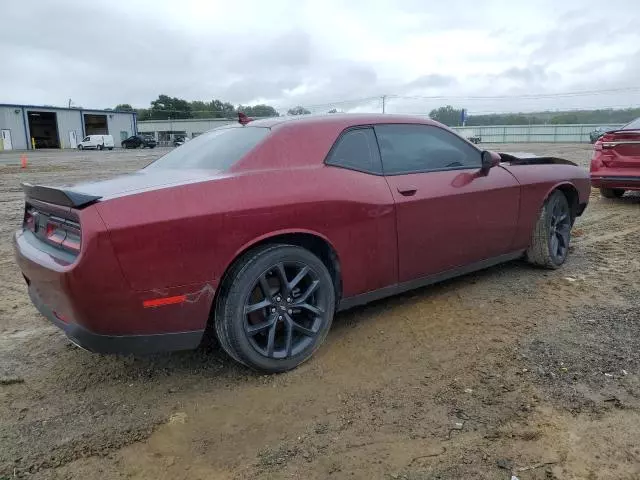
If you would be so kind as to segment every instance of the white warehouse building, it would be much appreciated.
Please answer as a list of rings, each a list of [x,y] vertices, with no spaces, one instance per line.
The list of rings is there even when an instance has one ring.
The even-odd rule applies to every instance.
[[[182,137],[193,138],[205,132],[218,127],[230,124],[237,123],[237,120],[221,118],[212,118],[210,119],[182,119],[160,120],[151,120],[139,121],[137,124],[138,132],[153,136],[160,146],[168,146],[175,138]]]
[[[73,149],[77,148],[77,144],[89,135],[112,135],[116,146],[124,139],[137,133],[136,112],[129,112],[76,108],[5,104],[0,104],[0,151],[48,148],[65,149],[69,148]]]

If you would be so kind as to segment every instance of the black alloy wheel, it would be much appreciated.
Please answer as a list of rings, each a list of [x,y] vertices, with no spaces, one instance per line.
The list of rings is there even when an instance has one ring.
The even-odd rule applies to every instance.
[[[260,246],[245,254],[234,264],[221,288],[214,317],[216,333],[222,347],[234,359],[252,368],[269,373],[283,372],[296,367],[308,359],[324,341],[332,323],[335,307],[335,288],[329,271],[322,261],[311,252],[299,246],[280,244]]]
[[[531,235],[531,242],[525,254],[527,261],[535,265],[552,269],[559,268],[566,260],[569,253],[570,233],[573,225],[574,217],[567,196],[561,190],[556,190],[545,200]]]
[[[550,254],[555,262],[560,263],[564,262],[568,254],[571,226],[572,228],[571,214],[568,203],[564,195],[561,195],[552,197],[549,207],[550,213],[549,246]]]
[[[327,287],[322,285],[317,274],[308,266],[301,263],[281,262],[260,275],[254,284],[244,306],[244,326],[247,337],[254,349],[264,356],[272,358],[287,358],[297,355],[311,344],[319,332],[328,309],[326,303],[328,297],[325,291]]]

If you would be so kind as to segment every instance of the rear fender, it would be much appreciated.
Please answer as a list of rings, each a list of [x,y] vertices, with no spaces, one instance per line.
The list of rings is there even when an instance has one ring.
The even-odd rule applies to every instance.
[[[328,244],[338,257],[339,262],[339,253],[335,246],[326,236],[316,231],[305,229],[291,229],[283,229],[272,231],[257,237],[246,243],[236,250],[232,258],[228,260],[225,264],[223,271],[225,273],[227,272],[233,263],[245,253],[259,244],[267,243],[269,239],[274,239],[280,236],[295,234],[305,234],[320,238]],[[223,279],[224,275],[219,278]]]

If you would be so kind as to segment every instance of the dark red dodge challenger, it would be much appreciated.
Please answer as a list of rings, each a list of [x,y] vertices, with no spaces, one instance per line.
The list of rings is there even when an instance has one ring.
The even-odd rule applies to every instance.
[[[96,353],[140,353],[197,348],[207,327],[213,330],[225,351],[240,363],[269,373],[289,370],[309,358],[325,339],[336,311],[524,256],[531,263],[552,269],[562,265],[568,254],[571,226],[587,205],[590,189],[589,172],[564,159],[483,151],[440,124],[422,118],[388,115],[334,115],[262,120],[214,129],[165,155],[138,172],[110,180],[65,187],[23,185],[26,195],[24,225],[15,235],[16,256],[35,306],[76,344]]]

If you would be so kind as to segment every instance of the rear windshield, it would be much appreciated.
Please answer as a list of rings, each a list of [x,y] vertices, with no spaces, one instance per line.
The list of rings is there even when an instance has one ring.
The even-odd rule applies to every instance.
[[[193,169],[226,170],[245,155],[269,134],[270,129],[262,127],[223,127],[200,135],[158,159],[146,167],[146,169]]]
[[[640,118],[636,119],[631,122],[623,127],[621,128],[624,130],[640,130]]]

